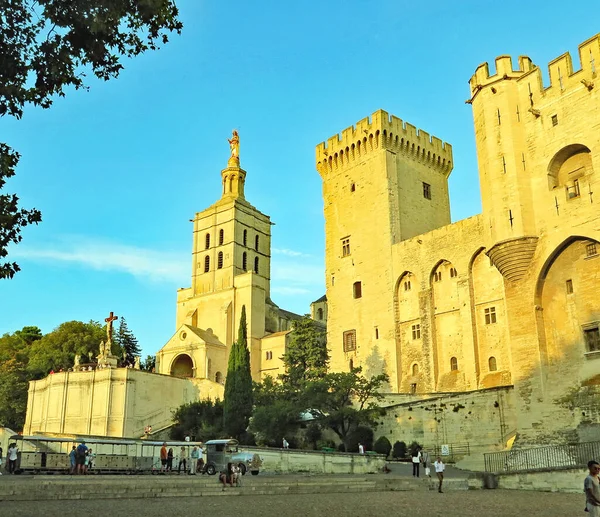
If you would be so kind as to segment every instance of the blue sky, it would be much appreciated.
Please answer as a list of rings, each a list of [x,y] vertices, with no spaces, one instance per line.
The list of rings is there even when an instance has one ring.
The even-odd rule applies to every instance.
[[[310,302],[324,293],[324,230],[320,179],[313,164],[315,145],[381,108],[453,144],[455,168],[450,178],[452,218],[458,220],[480,212],[476,157],[467,81],[479,64],[502,54],[528,55],[547,73],[546,62],[569,50],[578,68],[577,45],[600,31],[598,2],[516,1],[495,2],[482,0],[407,2],[398,0],[274,2],[179,0],[184,32],[163,48],[127,62],[119,79],[108,82],[91,81],[91,91],[71,91],[49,110],[27,109],[23,120],[0,119],[0,138],[23,154],[16,177],[7,184],[6,192],[18,192],[22,206],[43,210],[43,224],[25,230],[23,243],[10,248],[10,258],[18,261],[23,269],[13,280],[0,282],[0,334],[36,324],[46,333],[67,320],[102,320],[110,310],[126,318],[146,353],[155,353],[175,331],[176,288],[190,285],[192,232],[188,219],[220,198],[220,171],[226,164],[229,152],[227,141],[234,127],[241,133],[241,164],[247,171],[246,198],[273,220],[272,298],[283,308],[304,314]]]

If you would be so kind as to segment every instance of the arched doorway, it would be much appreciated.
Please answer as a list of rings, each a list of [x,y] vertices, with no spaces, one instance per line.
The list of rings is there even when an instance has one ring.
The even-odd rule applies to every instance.
[[[194,366],[192,358],[186,354],[179,354],[174,360],[171,367],[170,375],[176,377],[185,378],[189,378],[193,377],[194,371]]]

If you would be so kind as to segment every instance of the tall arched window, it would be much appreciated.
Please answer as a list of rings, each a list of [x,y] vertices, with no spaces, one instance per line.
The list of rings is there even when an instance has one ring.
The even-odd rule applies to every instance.
[[[419,371],[419,367],[418,364],[414,363],[412,367],[412,375],[414,376],[418,375]]]
[[[321,308],[320,307],[317,311],[317,319],[319,320],[323,320],[323,309]]]
[[[247,271],[247,254],[248,253],[244,252],[242,258],[242,267],[243,271]]]
[[[254,271],[257,275],[259,272],[259,257],[255,257],[254,262]]]
[[[215,382],[221,384],[222,384],[222,376],[221,372],[216,372],[215,377]]]
[[[458,369],[458,362],[456,357],[452,357],[450,360],[450,363],[451,371],[457,371]]]
[[[349,370],[352,371],[354,367],[353,363],[353,359],[350,359],[349,364]]]
[[[219,252],[218,255],[218,260],[217,267],[218,269],[222,269],[223,267],[223,252]]]
[[[491,356],[488,361],[489,370],[490,372],[497,371],[497,362],[495,357]]]
[[[259,247],[259,235],[256,235],[255,238],[255,250],[258,251]]]
[[[245,229],[243,232],[243,246],[247,246],[247,237],[248,231]]]
[[[208,232],[205,237],[205,249],[209,249],[210,245],[210,235]]]
[[[210,268],[210,257],[207,255],[206,254],[204,261],[204,271],[205,273],[209,272]]]
[[[224,230],[222,229],[220,229],[219,234],[219,245],[223,245],[224,241]]]

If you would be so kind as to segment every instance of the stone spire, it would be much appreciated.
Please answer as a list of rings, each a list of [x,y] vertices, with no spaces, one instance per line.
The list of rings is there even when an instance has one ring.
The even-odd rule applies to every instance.
[[[240,141],[238,132],[233,130],[232,138],[228,140],[231,151],[231,155],[228,161],[227,168],[222,170],[222,198],[238,198],[245,199],[244,194],[244,187],[246,172],[240,167],[239,148]]]

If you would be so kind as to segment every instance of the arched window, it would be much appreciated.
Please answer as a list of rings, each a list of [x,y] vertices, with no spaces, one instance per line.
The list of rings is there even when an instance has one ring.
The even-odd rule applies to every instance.
[[[212,363],[210,357],[207,361],[207,377],[210,378],[212,376],[211,371]]]
[[[210,247],[210,235],[208,232],[205,237],[205,249],[209,249]]]
[[[418,375],[419,371],[419,367],[416,363],[412,365],[412,375],[414,376]]]
[[[222,269],[223,267],[223,252],[219,252],[218,255],[218,260],[217,267],[218,269]]]
[[[243,246],[247,246],[247,237],[248,231],[245,229],[243,232]]]
[[[497,371],[497,362],[495,357],[491,356],[488,361],[489,370],[490,372]]]
[[[215,382],[219,384],[222,384],[222,376],[221,372],[216,372],[215,377]]]
[[[242,267],[243,271],[247,271],[247,253],[245,252],[243,252],[242,261]]]
[[[351,360],[350,358],[349,365],[349,370],[352,371],[354,367],[353,362],[352,358]]]
[[[256,235],[255,238],[255,250],[258,251],[259,249],[259,235]]]
[[[458,369],[458,362],[456,357],[452,357],[450,360],[450,365],[451,371],[457,371]]]
[[[254,273],[258,274],[259,272],[259,257],[255,257],[254,262]]]
[[[204,261],[204,271],[205,273],[209,272],[210,268],[210,257],[207,255],[206,254]]]
[[[222,229],[220,229],[219,234],[219,245],[223,245],[224,241],[224,230]]]
[[[323,320],[323,309],[321,308],[320,307],[317,311],[317,319],[319,320]]]
[[[350,189],[351,192],[355,192],[356,188],[355,183],[352,183]]]

